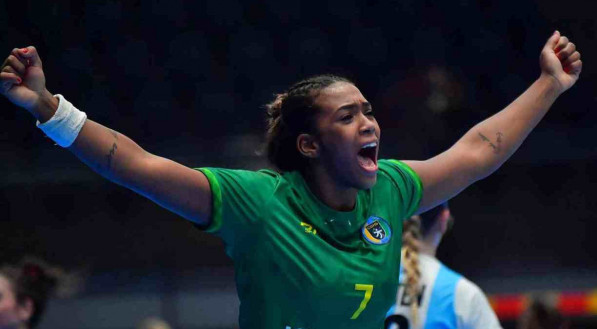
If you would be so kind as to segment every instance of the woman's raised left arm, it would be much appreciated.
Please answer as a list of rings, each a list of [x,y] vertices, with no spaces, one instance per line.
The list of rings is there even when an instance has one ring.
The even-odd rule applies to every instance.
[[[559,95],[574,85],[578,78],[582,68],[580,54],[573,43],[556,31],[549,39],[542,50],[540,58],[541,75],[526,91],[504,109],[476,125],[448,150],[426,161],[404,161],[420,176],[423,183],[424,193],[418,212],[422,212],[454,196],[476,181],[486,177],[499,168],[518,148],[527,136],[547,112]]]

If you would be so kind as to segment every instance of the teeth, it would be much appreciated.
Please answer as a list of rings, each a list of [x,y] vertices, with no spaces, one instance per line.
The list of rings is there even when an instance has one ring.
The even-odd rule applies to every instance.
[[[375,147],[377,146],[377,143],[376,142],[372,142],[370,143],[369,143],[363,146],[362,148],[366,148]]]

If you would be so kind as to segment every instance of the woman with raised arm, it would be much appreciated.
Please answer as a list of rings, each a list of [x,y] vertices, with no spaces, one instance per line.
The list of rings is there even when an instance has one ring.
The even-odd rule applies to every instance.
[[[495,171],[518,147],[559,95],[575,83],[581,71],[580,55],[566,37],[554,32],[541,52],[541,75],[526,91],[505,109],[475,126],[447,151],[426,161],[377,160],[380,130],[370,104],[354,84],[343,78],[326,75],[310,78],[294,85],[268,105],[267,156],[280,171],[252,171],[206,168],[195,170],[147,152],[127,137],[90,120],[61,95],[53,95],[46,89],[41,60],[34,47],[13,50],[4,63],[0,75],[0,91],[12,102],[28,110],[39,121],[38,126],[51,138],[109,180],[132,189],[222,238],[228,253],[235,263],[237,289],[241,303],[239,320],[241,329],[315,329],[335,327],[365,329],[382,327],[387,309],[394,303],[399,268],[402,220],[449,199],[471,184]]]

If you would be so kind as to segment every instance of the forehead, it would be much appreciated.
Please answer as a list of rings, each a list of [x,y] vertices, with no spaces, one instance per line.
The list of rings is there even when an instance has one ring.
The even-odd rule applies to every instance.
[[[353,84],[345,82],[336,82],[321,91],[315,100],[315,102],[320,108],[328,110],[334,110],[344,105],[356,103],[362,103],[367,101],[358,88]]]

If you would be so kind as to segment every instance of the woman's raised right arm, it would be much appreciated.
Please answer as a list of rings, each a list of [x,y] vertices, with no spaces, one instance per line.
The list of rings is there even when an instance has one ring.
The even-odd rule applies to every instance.
[[[129,188],[187,219],[203,226],[208,225],[211,221],[212,196],[208,180],[201,172],[147,152],[129,138],[86,118],[74,142],[67,148],[81,160],[102,176],[118,184]],[[16,105],[25,108],[43,124],[53,117],[59,106],[59,99],[53,96],[45,87],[45,79],[40,58],[34,46],[13,50],[3,64],[0,73],[0,92]],[[60,102],[66,102],[63,98]]]

